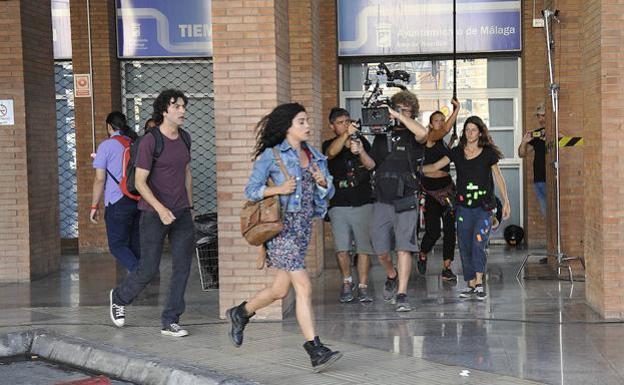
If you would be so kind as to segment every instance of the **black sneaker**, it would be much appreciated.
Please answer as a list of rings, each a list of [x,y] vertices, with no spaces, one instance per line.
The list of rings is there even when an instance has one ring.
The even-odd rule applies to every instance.
[[[171,324],[161,329],[161,334],[164,335],[174,337],[183,337],[188,335],[189,334],[187,330],[183,329],[176,323],[171,323]]]
[[[419,272],[422,276],[426,274],[427,264],[427,256],[424,252],[419,252],[418,255],[417,267]]]
[[[457,277],[452,271],[450,268],[444,268],[441,274],[442,279],[445,281],[457,281]]]
[[[461,292],[460,291],[459,297],[462,298],[473,298],[475,294],[475,288],[468,286],[468,287]]]
[[[412,309],[407,299],[407,298],[406,294],[401,293],[396,295],[396,304],[395,311],[398,312],[407,312],[412,310]]]
[[[484,300],[487,298],[487,294],[482,284],[477,284],[474,290],[475,294],[475,297],[479,300]]]
[[[115,326],[119,327],[123,327],[125,323],[125,306],[119,305],[114,303],[113,298],[113,293],[114,289],[111,289],[109,293],[109,311],[110,317]]]
[[[339,301],[342,303],[346,303],[350,302],[354,299],[353,290],[353,284],[349,282],[343,282],[342,290],[341,293]]]
[[[383,295],[383,299],[386,301],[392,301],[396,293],[398,286],[398,272],[394,279],[387,278],[384,285]]]

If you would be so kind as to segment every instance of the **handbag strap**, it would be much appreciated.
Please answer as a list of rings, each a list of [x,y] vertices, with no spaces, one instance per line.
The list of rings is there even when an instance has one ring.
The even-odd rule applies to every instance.
[[[289,174],[281,158],[279,151],[276,147],[273,147],[272,150],[274,154],[275,159],[283,175],[285,176],[286,180],[289,178]],[[275,185],[274,181],[270,178],[269,177],[268,184],[270,186],[275,186]]]

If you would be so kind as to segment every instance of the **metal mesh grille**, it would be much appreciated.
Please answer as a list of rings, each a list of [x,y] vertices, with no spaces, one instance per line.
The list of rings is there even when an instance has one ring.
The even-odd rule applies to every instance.
[[[213,88],[212,80],[213,70],[211,60],[161,60],[157,61],[122,61],[122,102],[130,126],[142,135],[145,121],[151,117],[153,101],[161,90],[173,88],[183,91],[189,100],[184,128],[190,132],[193,140],[191,165],[193,178],[193,193],[195,210],[200,214],[216,212],[216,159]]]
[[[76,144],[74,114],[73,71],[72,63],[57,61],[55,67],[56,112],[59,186],[60,220],[60,238],[78,238],[77,183],[76,174]]]

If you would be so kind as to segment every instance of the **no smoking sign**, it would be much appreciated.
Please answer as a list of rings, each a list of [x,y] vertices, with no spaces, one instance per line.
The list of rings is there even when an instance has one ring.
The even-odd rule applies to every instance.
[[[0,125],[14,125],[14,118],[13,99],[7,99],[5,100],[0,100]]]

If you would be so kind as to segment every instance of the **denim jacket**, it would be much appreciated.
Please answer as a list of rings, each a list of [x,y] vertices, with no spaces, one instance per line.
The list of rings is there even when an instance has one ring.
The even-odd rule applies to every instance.
[[[252,201],[258,201],[264,199],[264,194],[269,176],[278,187],[285,182],[285,177],[275,159],[272,148],[266,148],[254,163],[253,169],[244,191],[247,198]],[[294,192],[288,195],[279,195],[281,207],[287,212],[298,212],[301,208],[300,196],[302,191],[302,172],[298,152],[290,146],[291,145],[285,140],[280,144],[276,146],[281,155],[282,161],[289,175],[296,178],[296,188]],[[332,177],[329,173],[327,165],[327,157],[309,144],[303,143],[311,152],[312,160],[324,174],[328,186],[324,188],[317,184],[314,193],[314,216],[324,217],[327,211],[329,199],[334,195],[335,190],[332,181]]]

